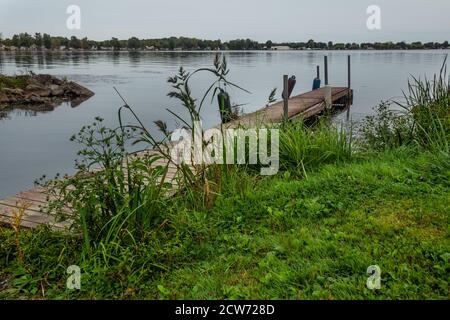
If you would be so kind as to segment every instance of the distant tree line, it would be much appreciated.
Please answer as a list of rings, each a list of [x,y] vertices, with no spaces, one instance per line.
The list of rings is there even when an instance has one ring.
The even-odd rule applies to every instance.
[[[114,37],[109,40],[100,41],[96,41],[85,38],[52,36],[46,33],[36,33],[33,35],[26,33],[15,34],[10,38],[3,39],[0,32],[0,44],[6,47],[48,49],[73,49],[96,50],[119,50],[123,49],[130,50],[235,50],[264,50],[289,48],[295,50],[306,50],[310,49],[327,50],[387,50],[400,49],[404,50],[423,49],[445,49],[450,48],[448,40],[442,43],[436,42],[414,42],[410,43],[402,42],[346,43],[320,42],[316,42],[312,39],[306,42],[289,42],[277,43],[270,41],[262,43],[249,39],[239,39],[223,42],[220,40],[205,40],[193,38],[181,37],[174,37],[155,39],[140,39],[133,37],[126,40],[120,40]]]

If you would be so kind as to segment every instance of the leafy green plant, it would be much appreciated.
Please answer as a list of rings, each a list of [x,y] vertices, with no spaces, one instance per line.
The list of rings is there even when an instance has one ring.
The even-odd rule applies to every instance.
[[[376,115],[367,117],[363,123],[362,128],[362,138],[364,146],[378,150],[389,149],[411,144],[417,145],[423,148],[438,150],[447,153],[449,152],[450,118],[450,102],[449,85],[447,81],[446,62],[446,58],[439,74],[434,76],[432,81],[426,78],[423,80],[413,77],[408,83],[408,89],[404,94],[404,101],[395,101],[391,103],[385,102],[381,103],[376,109]],[[393,105],[401,108],[396,110],[392,108]]]
[[[416,142],[423,147],[434,149],[449,153],[450,121],[450,101],[449,84],[447,81],[446,58],[439,74],[434,76],[432,81],[426,78],[423,80],[413,77],[412,81],[408,81],[408,90],[405,96],[405,101],[402,103],[396,103],[410,114],[414,122],[414,137]]]
[[[125,145],[134,135],[131,129],[121,130],[123,128],[109,129],[102,126],[103,119],[97,117],[95,122],[91,125],[83,127],[78,134],[73,136],[71,140],[84,146],[78,154],[81,158],[76,161],[75,166],[78,171],[76,175],[62,179],[57,179],[47,182],[41,181],[49,190],[54,200],[50,201],[49,210],[57,212],[62,218],[74,220],[74,227],[82,232],[87,248],[91,241],[102,239],[107,241],[116,240],[134,239],[143,235],[144,231],[161,223],[163,219],[164,195],[172,187],[164,181],[169,167],[152,166],[160,157],[153,155],[138,157],[128,154],[125,149]],[[75,213],[67,216],[67,211]]]
[[[392,109],[392,105],[388,102],[381,102],[375,109],[376,115],[365,117],[362,127],[361,133],[363,141],[361,145],[376,150],[381,150],[394,148],[412,143],[414,141],[413,120],[408,113],[401,111]]]

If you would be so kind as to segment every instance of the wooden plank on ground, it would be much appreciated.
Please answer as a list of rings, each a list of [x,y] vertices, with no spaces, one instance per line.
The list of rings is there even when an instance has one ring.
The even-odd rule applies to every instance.
[[[55,217],[44,213],[28,209],[25,209],[23,215],[21,219],[21,226],[24,226],[29,223],[34,224],[43,224],[52,225],[59,229],[63,229],[65,225],[64,223],[58,223],[55,221]],[[0,213],[1,219],[3,223],[10,224],[14,223],[15,215],[19,214],[20,208],[0,204]]]

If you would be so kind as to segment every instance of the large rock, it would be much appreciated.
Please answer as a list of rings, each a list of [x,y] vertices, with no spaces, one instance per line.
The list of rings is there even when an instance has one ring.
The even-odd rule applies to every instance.
[[[22,89],[16,88],[17,89],[9,88],[5,88],[0,91],[0,103],[13,103],[16,101],[20,101],[24,96],[24,92]]]
[[[67,94],[74,98],[85,98],[90,97],[94,95],[94,93],[88,89],[76,83],[69,81],[71,82],[68,82],[63,85],[65,94]]]
[[[24,94],[24,90],[19,88],[5,88],[1,90],[3,91],[3,93],[10,95],[18,96],[22,96]]]
[[[62,96],[64,94],[64,90],[63,90],[62,86],[55,84],[53,84],[49,86],[50,91],[50,95],[53,96]]]
[[[35,93],[30,93],[26,94],[23,100],[24,103],[34,103],[41,104],[45,103],[45,99],[37,94]]]
[[[45,74],[37,75],[32,74],[30,75],[13,77],[17,80],[19,79],[22,84],[20,87],[10,88],[4,88],[0,89],[0,103],[7,103],[13,105],[44,105],[53,106],[64,101],[75,102],[72,104],[77,105],[94,95],[94,92],[72,81],[64,81],[50,75]]]
[[[40,75],[35,75],[34,74],[33,79],[36,83],[48,86],[49,85],[53,84],[57,85],[61,85],[65,82],[53,76],[46,74],[38,74]]]
[[[26,86],[25,91],[30,93],[34,93],[38,96],[43,97],[47,97],[50,95],[51,91],[48,87],[46,87],[39,85],[34,84],[30,84]]]
[[[4,103],[8,103],[9,102],[9,98],[5,93],[1,92],[0,93],[0,104]]]

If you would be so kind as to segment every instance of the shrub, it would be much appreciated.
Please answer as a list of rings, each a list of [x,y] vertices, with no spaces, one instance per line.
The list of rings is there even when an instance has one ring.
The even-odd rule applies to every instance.
[[[377,150],[390,149],[405,145],[414,144],[429,150],[438,150],[447,153],[449,152],[450,117],[449,108],[450,97],[445,64],[445,60],[439,75],[434,76],[433,80],[416,78],[414,77],[408,83],[408,90],[404,94],[404,101],[400,102],[396,101],[390,103],[386,102],[381,103],[376,109],[376,115],[367,117],[363,123],[362,128],[362,141],[364,146]],[[400,110],[392,110],[393,105],[400,107]]]
[[[75,166],[78,172],[72,177],[67,177],[50,181],[46,185],[54,198],[50,203],[49,209],[56,212],[63,218],[70,218],[74,220],[73,228],[82,232],[87,244],[92,240],[106,239],[110,240],[121,235],[123,240],[129,236],[134,238],[142,235],[144,231],[154,227],[163,220],[162,214],[165,203],[164,193],[167,193],[171,186],[163,181],[169,166],[151,166],[159,157],[154,155],[136,157],[126,152],[125,145],[133,136],[131,129],[122,130],[122,128],[109,129],[102,126],[102,119],[97,117],[95,122],[91,125],[83,127],[78,134],[73,136],[71,140],[84,146],[77,154],[82,158],[76,161]],[[71,207],[75,214],[70,216],[65,215],[67,206]]]

